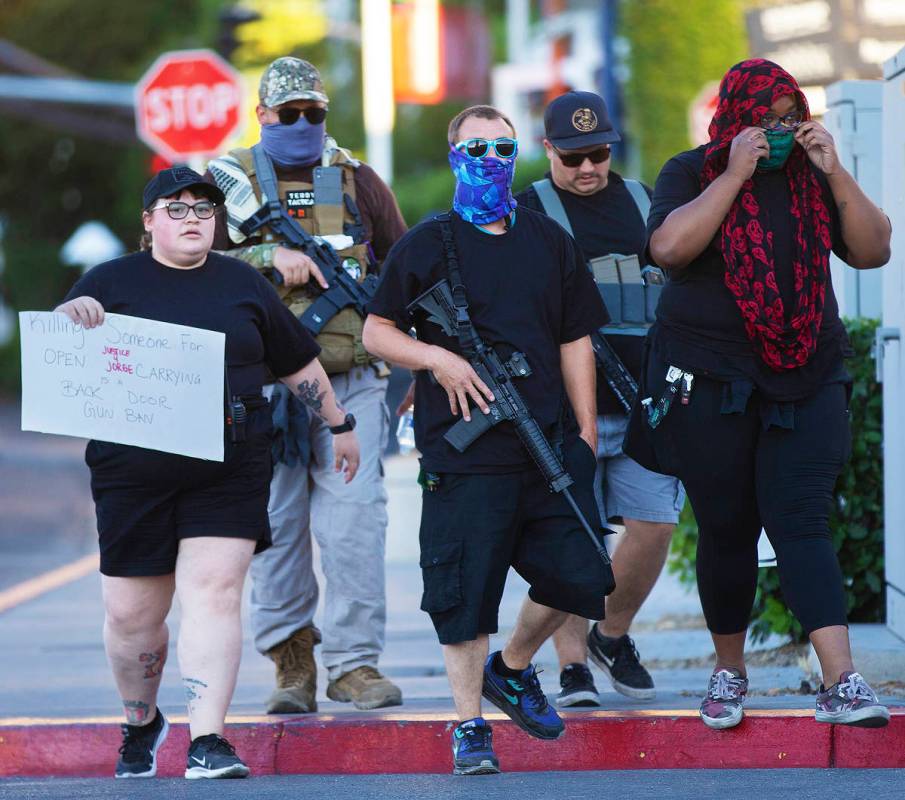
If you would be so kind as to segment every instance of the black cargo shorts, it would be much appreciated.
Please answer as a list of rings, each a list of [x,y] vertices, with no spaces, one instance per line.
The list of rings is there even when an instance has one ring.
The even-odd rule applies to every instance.
[[[564,496],[552,493],[538,470],[533,466],[523,471],[501,474],[441,474],[435,490],[424,490],[420,537],[423,584],[422,610],[429,613],[442,645],[473,640],[479,634],[492,634],[498,631],[498,610],[510,565],[530,584],[529,595],[536,603],[595,620],[604,618],[604,597],[614,589],[612,569],[604,564]],[[594,529],[603,532],[593,490],[596,456],[582,439],[575,438],[564,446],[565,466],[575,481],[571,492]]]

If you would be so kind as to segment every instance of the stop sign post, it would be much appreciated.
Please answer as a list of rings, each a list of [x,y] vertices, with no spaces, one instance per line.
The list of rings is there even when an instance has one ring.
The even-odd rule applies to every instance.
[[[214,52],[207,50],[189,50],[165,53],[158,58],[138,83],[135,90],[136,128],[139,138],[155,151],[173,162],[219,153],[225,142],[238,133],[241,126],[241,77],[231,66]]]

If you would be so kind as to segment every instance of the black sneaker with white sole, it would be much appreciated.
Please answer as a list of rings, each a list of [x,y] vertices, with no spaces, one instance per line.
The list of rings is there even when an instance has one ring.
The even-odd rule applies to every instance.
[[[640,662],[639,655],[633,641],[627,634],[615,639],[602,636],[593,625],[588,637],[588,651],[591,659],[609,678],[615,690],[624,695],[635,699],[644,700],[655,699],[656,692],[651,676]]]
[[[560,680],[561,690],[555,698],[556,705],[560,707],[577,707],[600,706],[600,699],[591,672],[585,664],[573,663],[565,666],[560,674]]]
[[[237,756],[233,747],[226,739],[216,734],[209,734],[195,738],[191,743],[188,752],[185,779],[245,778],[250,774],[250,768]]]
[[[121,725],[123,740],[119,750],[120,755],[115,768],[115,778],[153,778],[157,771],[157,752],[167,737],[169,724],[158,707],[155,716],[151,723],[141,726],[125,724]]]

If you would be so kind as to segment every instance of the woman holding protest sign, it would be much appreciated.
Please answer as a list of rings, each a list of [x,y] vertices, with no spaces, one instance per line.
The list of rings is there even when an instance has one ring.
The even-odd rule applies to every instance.
[[[275,375],[334,430],[335,468],[352,481],[360,460],[353,419],[338,406],[329,381],[317,359],[318,346],[263,277],[242,262],[211,252],[215,215],[224,199],[219,189],[185,166],[160,171],[144,188],[144,250],[98,266],[81,278],[56,310],[88,328],[104,324],[105,311],[225,332],[226,390],[224,461],[214,462],[121,444],[91,441],[86,451],[97,514],[105,610],[104,643],[126,714],[116,778],[155,776],[158,750],[167,735],[168,723],[155,704],[170,638],[165,621],[175,592],[182,608],[178,653],[189,713],[191,737],[185,776],[189,778],[245,777],[250,772],[223,735],[225,715],[234,690],[241,651],[240,599],[251,556],[271,544],[267,510],[271,465],[271,414],[260,388]]]
[[[890,223],[842,166],[830,132],[811,118],[806,98],[793,77],[775,63],[754,58],[731,67],[721,82],[717,109],[709,128],[710,144],[675,156],[663,167],[656,184],[648,226],[650,255],[669,275],[649,337],[642,405],[635,408],[625,450],[644,464],[681,478],[698,521],[697,576],[702,605],[716,652],[716,664],[699,715],[710,729],[730,728],[741,723],[748,683],[743,649],[757,583],[757,540],[763,526],[776,552],[784,598],[813,645],[821,663],[824,683],[816,698],[816,721],[865,727],[884,727],[891,715],[852,663],[842,575],[828,527],[834,484],[850,453],[849,401],[851,380],[842,361],[850,350],[833,291],[829,265],[831,251],[856,269],[880,267],[890,258]]]

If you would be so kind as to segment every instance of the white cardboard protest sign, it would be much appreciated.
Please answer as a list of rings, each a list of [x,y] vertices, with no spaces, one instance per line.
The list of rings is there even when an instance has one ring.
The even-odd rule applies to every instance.
[[[19,313],[22,363],[22,429],[89,438],[137,446],[215,461],[223,461],[224,421],[224,333],[107,312],[103,325],[89,330],[60,313],[25,311]]]

